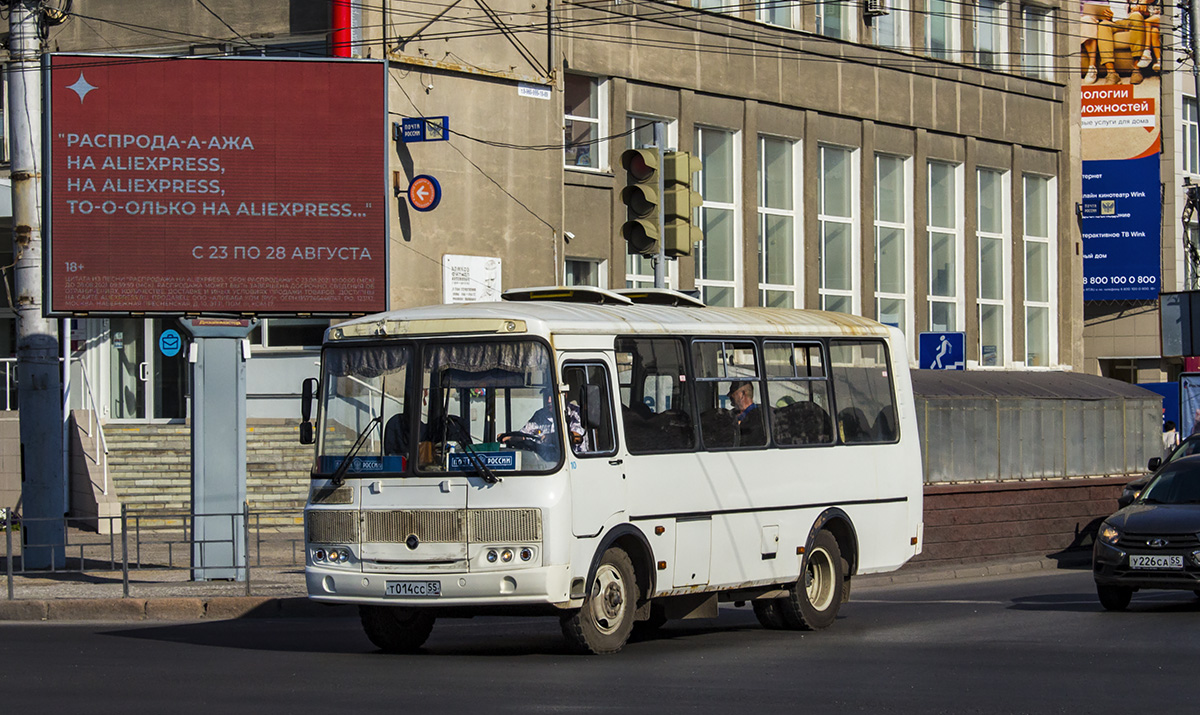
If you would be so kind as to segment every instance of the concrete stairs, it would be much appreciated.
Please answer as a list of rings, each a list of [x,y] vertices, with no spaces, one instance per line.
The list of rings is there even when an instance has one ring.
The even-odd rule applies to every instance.
[[[179,524],[190,511],[191,485],[190,424],[107,424],[105,430],[109,451],[109,477],[118,499],[126,506],[132,531],[134,515],[142,527]],[[247,497],[252,515],[251,526],[301,526],[302,512],[307,496],[313,447],[299,444],[299,423],[280,420],[251,420],[247,426]]]

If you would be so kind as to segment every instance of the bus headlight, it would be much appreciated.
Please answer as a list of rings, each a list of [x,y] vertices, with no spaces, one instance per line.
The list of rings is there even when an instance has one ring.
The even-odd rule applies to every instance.
[[[498,560],[498,555],[497,551],[493,549],[487,552],[486,558],[489,563],[494,563]]]
[[[514,555],[512,549],[504,549],[500,556],[501,560],[505,563],[511,562]]]
[[[525,547],[520,550],[520,559],[527,562],[531,559],[533,554],[532,549]]]

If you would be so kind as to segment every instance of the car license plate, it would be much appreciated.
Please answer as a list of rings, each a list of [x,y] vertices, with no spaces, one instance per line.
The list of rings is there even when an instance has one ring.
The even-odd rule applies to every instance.
[[[1129,560],[1131,569],[1183,569],[1183,557],[1180,555],[1130,555]]]
[[[392,596],[436,597],[440,595],[440,581],[387,581],[385,595]]]

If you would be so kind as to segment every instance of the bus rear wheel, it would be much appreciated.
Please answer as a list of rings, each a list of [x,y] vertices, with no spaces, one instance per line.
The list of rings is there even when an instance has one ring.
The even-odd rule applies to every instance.
[[[805,556],[803,570],[797,583],[790,588],[788,597],[779,600],[780,608],[789,628],[802,630],[820,630],[833,624],[842,601],[845,584],[844,564],[837,541],[829,531],[823,530],[817,533]]]
[[[435,619],[432,613],[424,609],[414,609],[399,607],[361,605],[359,609],[362,626],[368,638],[375,646],[388,653],[411,653],[420,648],[431,634]]]
[[[629,557],[621,548],[609,548],[603,555],[582,607],[562,617],[561,625],[564,636],[573,651],[586,654],[609,654],[619,652],[631,635],[637,606],[638,593],[633,566]]]

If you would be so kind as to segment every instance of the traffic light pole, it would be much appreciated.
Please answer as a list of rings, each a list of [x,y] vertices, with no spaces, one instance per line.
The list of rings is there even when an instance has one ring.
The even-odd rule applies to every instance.
[[[658,231],[659,239],[657,243],[657,253],[654,259],[654,286],[661,289],[666,287],[666,259],[664,249],[665,225],[664,212],[660,210],[658,214]],[[663,123],[655,122],[653,126],[654,130],[654,141],[658,154],[658,164],[659,168],[657,180],[657,194],[660,201],[665,194],[665,182],[662,168],[665,164],[663,159],[665,139],[663,135],[664,129]]]
[[[43,20],[41,0],[15,0],[10,3],[9,116],[13,210],[14,283],[16,322],[19,428],[21,457],[23,515],[27,520],[22,530],[24,566],[32,569],[59,568],[65,565],[65,515],[68,503],[63,470],[62,382],[60,368],[59,332],[56,322],[43,316],[43,269],[41,207],[42,95],[40,24]]]

